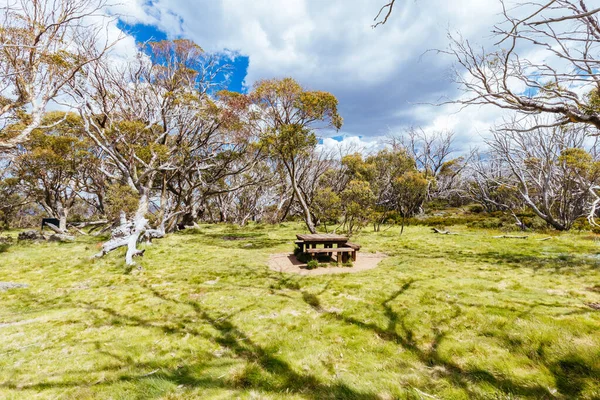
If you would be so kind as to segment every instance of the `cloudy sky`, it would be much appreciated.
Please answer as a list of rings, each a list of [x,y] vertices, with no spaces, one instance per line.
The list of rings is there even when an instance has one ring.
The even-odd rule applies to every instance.
[[[455,98],[460,95],[451,78],[452,59],[426,50],[447,48],[447,31],[458,32],[475,43],[491,45],[490,28],[501,20],[499,1],[492,0],[398,0],[393,13],[386,25],[372,29],[373,19],[385,0],[129,0],[113,10],[122,15],[119,26],[133,35],[120,45],[133,47],[133,39],[190,38],[207,50],[213,52],[230,51],[235,57],[235,71],[230,88],[242,91],[258,79],[291,76],[310,89],[331,91],[339,99],[340,111],[345,121],[340,133],[326,132],[321,135],[374,144],[390,133],[399,132],[410,126],[420,126],[426,129],[447,129],[455,131],[458,139],[456,147],[459,151],[481,142],[481,136],[500,115],[498,110],[487,108],[468,109],[457,114],[456,108],[424,105],[437,102],[442,97]]]

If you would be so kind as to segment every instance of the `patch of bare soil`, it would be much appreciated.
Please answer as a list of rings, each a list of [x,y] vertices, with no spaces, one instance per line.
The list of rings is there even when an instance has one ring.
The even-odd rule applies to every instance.
[[[271,255],[267,265],[273,270],[279,272],[293,273],[310,276],[313,275],[339,274],[344,273],[355,273],[376,268],[380,261],[387,257],[384,253],[364,253],[358,252],[357,258],[352,267],[321,267],[310,270],[306,268],[306,264],[298,261],[292,253],[280,253]]]

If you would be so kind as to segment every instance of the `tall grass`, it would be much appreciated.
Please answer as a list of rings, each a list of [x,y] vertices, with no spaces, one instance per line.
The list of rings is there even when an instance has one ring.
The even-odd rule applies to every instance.
[[[307,277],[277,273],[265,267],[269,254],[293,250],[294,234],[303,231],[302,225],[290,224],[273,227],[253,226],[242,229],[224,225],[203,226],[197,230],[171,235],[149,247],[137,267],[127,273],[120,252],[91,261],[99,242],[88,237],[71,244],[15,244],[0,254],[0,281],[25,283],[30,286],[0,292],[0,398],[128,399],[132,398],[203,399],[255,398],[266,399],[380,399],[559,398],[600,398],[600,312],[587,305],[600,302],[600,258],[595,236],[581,234],[560,234],[547,241],[536,241],[543,236],[532,234],[528,240],[495,239],[496,231],[453,227],[460,235],[434,235],[425,227],[409,227],[401,237],[396,228],[377,233],[364,232],[352,239],[364,245],[361,251],[381,251],[390,255],[375,269],[354,274]]]

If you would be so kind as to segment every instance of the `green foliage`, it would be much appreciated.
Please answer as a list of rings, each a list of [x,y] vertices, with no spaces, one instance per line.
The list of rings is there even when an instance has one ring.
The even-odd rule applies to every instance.
[[[307,264],[306,268],[310,270],[315,269],[319,267],[319,262],[316,260],[311,260],[307,262]]]
[[[307,127],[318,121],[326,121],[328,125],[337,129],[341,128],[343,121],[337,110],[338,101],[332,94],[322,91],[308,91],[292,78],[284,78],[258,81],[249,96],[251,101],[268,112],[272,121],[279,120],[283,125],[292,124],[297,124]],[[277,128],[278,122],[273,126]]]
[[[348,184],[340,196],[342,202],[342,206],[344,219],[344,225],[348,234],[351,235],[355,233],[363,227],[369,222],[372,212],[372,208],[375,198],[368,182],[360,180],[351,180]]]
[[[394,190],[396,194],[396,202],[398,209],[404,217],[411,217],[417,212],[425,200],[426,199],[427,191],[430,182],[422,173],[415,171],[408,171],[396,178],[393,183]]]
[[[587,103],[584,108],[585,113],[588,114],[595,114],[600,112],[600,95],[598,89],[596,88],[597,89],[592,89],[587,95]]]
[[[266,148],[270,150],[271,155],[277,159],[292,160],[300,156],[305,156],[316,146],[317,142],[315,134],[307,128],[297,124],[285,124],[276,129],[269,129],[261,136],[261,144]]]
[[[26,202],[19,190],[19,181],[17,178],[7,177],[9,178],[0,179],[0,231],[9,229],[18,210]]]
[[[342,213],[342,205],[341,198],[329,187],[321,188],[317,190],[313,199],[312,208],[315,215],[323,224],[331,223],[337,223]]]
[[[108,186],[106,195],[105,206],[105,210],[108,218],[114,220],[119,218],[121,211],[125,212],[129,216],[133,215],[138,207],[139,197],[138,193],[128,185],[118,184],[119,183]]]

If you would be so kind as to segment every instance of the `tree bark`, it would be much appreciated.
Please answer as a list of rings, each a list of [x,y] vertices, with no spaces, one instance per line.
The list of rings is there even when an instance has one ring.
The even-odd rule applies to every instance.
[[[311,234],[316,234],[316,229],[308,206],[298,187],[296,182],[295,177],[292,176],[292,186],[295,193],[299,201],[304,213],[306,225]]]
[[[148,222],[145,216],[148,212],[149,202],[147,190],[143,190],[139,201],[138,208],[134,217],[133,224],[133,230],[127,241],[126,265],[134,265],[133,257],[144,253],[137,250],[137,244],[141,236],[146,230],[148,226]]]
[[[69,211],[69,209],[70,208],[59,205],[58,209],[59,225],[59,229],[64,232],[66,232],[67,228],[67,219]]]
[[[137,245],[141,238],[149,229],[147,220],[145,217],[148,211],[149,205],[148,188],[141,189],[141,194],[137,209],[132,222],[127,221],[125,213],[121,211],[120,220],[120,225],[112,231],[112,238],[103,245],[101,251],[94,256],[101,257],[109,252],[121,247],[127,246],[126,261],[126,265],[134,265],[133,257],[143,255],[144,251],[138,250]],[[162,237],[165,233],[159,234],[159,230],[152,230],[148,237]]]

